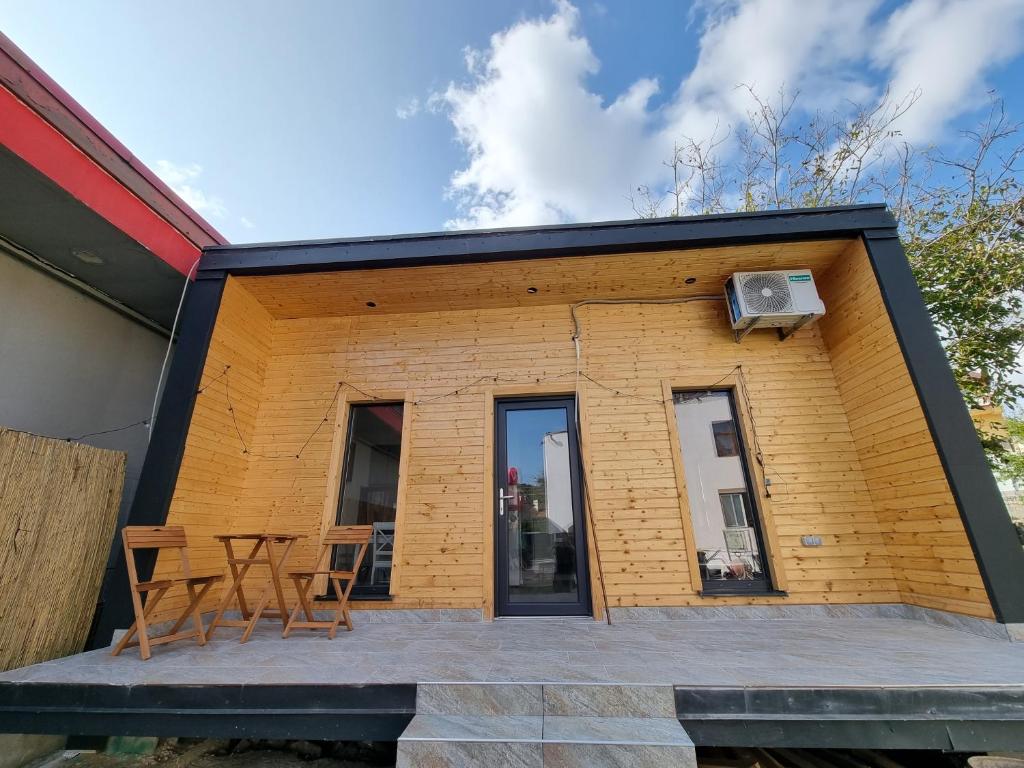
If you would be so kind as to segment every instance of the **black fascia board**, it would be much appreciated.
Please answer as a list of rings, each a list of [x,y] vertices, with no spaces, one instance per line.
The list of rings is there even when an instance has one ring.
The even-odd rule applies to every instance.
[[[452,264],[665,250],[751,243],[859,237],[863,230],[894,228],[897,224],[883,203],[864,205],[596,223],[343,239],[206,247],[198,271],[223,271],[239,275],[380,268]]]
[[[222,273],[209,273],[198,277],[188,288],[182,314],[178,339],[154,423],[150,427],[150,438],[139,479],[125,525],[164,525],[181,464],[192,415],[226,280]],[[110,643],[114,630],[130,626],[134,619],[127,575],[127,567],[120,535],[115,535],[108,567],[101,590],[100,600],[87,644],[88,648],[102,647]],[[154,570],[156,551],[144,550],[138,555],[137,564],[140,581],[148,580]]]
[[[151,684],[126,686],[103,684],[0,682],[0,733],[59,733],[72,735],[307,739],[341,741],[395,741],[415,715],[415,684],[355,684],[349,685],[291,684],[197,684],[177,685]]]

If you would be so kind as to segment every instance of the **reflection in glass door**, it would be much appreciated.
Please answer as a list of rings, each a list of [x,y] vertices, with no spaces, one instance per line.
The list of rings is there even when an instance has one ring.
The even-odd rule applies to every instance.
[[[573,419],[573,399],[504,400],[496,402],[496,606],[498,615],[588,615],[591,610],[586,558],[585,533],[580,485],[579,451]]]

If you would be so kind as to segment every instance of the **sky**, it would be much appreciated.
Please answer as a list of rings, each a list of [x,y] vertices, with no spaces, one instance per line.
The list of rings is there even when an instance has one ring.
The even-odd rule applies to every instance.
[[[701,2],[472,1],[269,2],[232,0],[166,3],[77,0],[0,0],[0,29],[232,242],[253,242],[630,218],[628,194],[640,184],[663,184],[673,141],[683,135],[699,137],[741,119],[749,105],[739,84],[754,85],[761,94],[795,89],[810,110],[877,101],[887,83],[897,95],[920,89],[920,98],[898,127],[915,145],[945,145],[984,114],[990,89],[1005,97],[1010,116],[1024,120],[1024,0],[705,0]]]

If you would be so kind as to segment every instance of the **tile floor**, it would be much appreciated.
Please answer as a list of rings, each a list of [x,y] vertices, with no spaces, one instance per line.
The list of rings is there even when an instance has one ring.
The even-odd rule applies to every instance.
[[[172,684],[338,684],[461,681],[486,682],[564,682],[691,686],[1024,686],[1024,643],[1012,643],[905,619],[847,618],[753,620],[733,619],[622,622],[610,626],[587,619],[508,619],[487,623],[360,624],[356,613],[356,630],[329,641],[323,633],[298,633],[284,641],[278,624],[265,621],[246,645],[237,641],[241,630],[223,630],[204,648],[188,641],[155,647],[151,660],[143,662],[134,648],[115,658],[102,649],[3,673],[0,680],[121,685]]]

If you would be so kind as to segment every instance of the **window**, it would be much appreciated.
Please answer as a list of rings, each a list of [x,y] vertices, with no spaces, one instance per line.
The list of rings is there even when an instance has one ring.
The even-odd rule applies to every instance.
[[[732,392],[724,390],[688,391],[674,393],[674,407],[678,428],[688,500],[704,593],[765,592],[769,588],[761,533],[740,435],[737,430],[736,410]]]
[[[739,455],[738,441],[734,420],[715,421],[711,422],[711,427],[715,445],[716,452],[718,457],[733,457]]]
[[[345,466],[337,516],[337,525],[373,525],[373,534],[353,588],[353,595],[388,595],[396,531],[395,527],[403,417],[403,404],[351,405],[345,452]],[[334,568],[344,570],[352,568],[355,548],[339,546],[334,551]]]
[[[739,528],[748,526],[745,504],[745,492],[739,492],[731,491],[729,492],[720,492],[719,496],[721,503],[725,524],[729,528]]]

